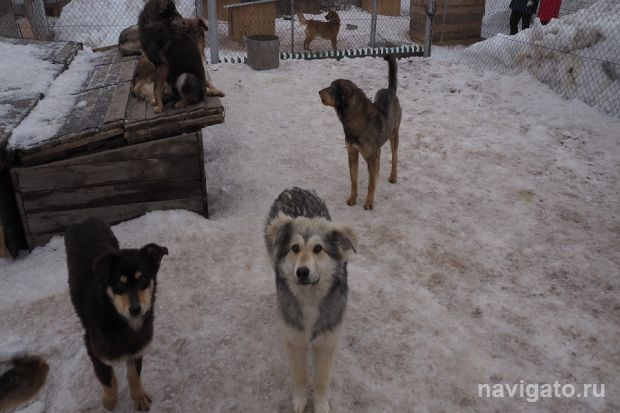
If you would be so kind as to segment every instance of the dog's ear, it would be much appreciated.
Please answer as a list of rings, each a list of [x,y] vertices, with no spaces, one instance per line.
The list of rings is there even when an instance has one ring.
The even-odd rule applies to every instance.
[[[268,225],[266,229],[266,235],[267,241],[271,247],[271,253],[279,258],[283,256],[282,252],[284,247],[286,247],[290,241],[292,226],[292,218],[280,212]]]
[[[337,225],[334,229],[328,236],[329,241],[333,243],[341,256],[346,258],[348,256],[350,251],[357,253],[356,249],[357,247],[357,236],[354,231],[351,227],[342,225]]]
[[[93,266],[93,271],[97,280],[104,286],[108,284],[111,273],[113,267],[120,257],[119,252],[109,252],[103,254],[95,259]]]
[[[207,23],[203,18],[199,18],[198,20],[198,24],[201,29],[205,32],[209,31],[208,30],[208,26]]]
[[[154,243],[150,243],[142,247],[140,251],[147,260],[153,265],[158,268],[164,255],[168,255],[168,250],[166,247],[160,246]]]

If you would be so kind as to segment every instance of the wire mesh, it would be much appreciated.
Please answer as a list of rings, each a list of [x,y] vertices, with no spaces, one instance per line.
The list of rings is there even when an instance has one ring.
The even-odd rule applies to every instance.
[[[488,69],[507,74],[514,74],[524,71],[531,73],[535,78],[569,99],[577,98],[610,114],[620,117],[620,18],[620,0],[530,0],[533,4],[526,9],[531,15],[530,26],[524,28],[522,15],[516,28],[511,26],[511,17],[524,12],[519,7],[520,2],[527,7],[528,0],[487,0],[480,33],[483,41],[466,48],[450,47],[437,47],[438,42],[434,41],[433,55],[439,58],[466,64],[478,69]],[[438,10],[445,6],[449,11],[455,0],[438,0]],[[436,18],[433,30],[442,30],[441,24]]]

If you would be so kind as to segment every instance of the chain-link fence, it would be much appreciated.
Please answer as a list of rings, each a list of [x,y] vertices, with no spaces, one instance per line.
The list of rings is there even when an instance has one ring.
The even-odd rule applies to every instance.
[[[100,47],[117,44],[120,32],[125,28],[135,24],[146,0],[0,0],[0,35],[15,37],[32,38],[43,40],[69,40],[78,41],[90,47]],[[195,17],[201,5],[202,0],[175,0],[179,13],[188,17]]]
[[[324,30],[318,29],[316,37],[309,43],[309,49],[316,51],[332,50],[331,34],[335,34],[338,49],[347,49],[369,47],[393,47],[412,43],[410,35],[410,0],[215,0],[216,28],[210,27],[210,35],[217,33],[217,44],[220,58],[244,58],[246,53],[244,38],[253,34],[274,34],[279,36],[281,51],[303,51],[307,25],[300,22],[301,15],[314,27],[316,22],[329,23],[330,29]],[[2,0],[0,8],[0,35],[51,40],[75,40],[91,47],[100,47],[117,44],[119,32],[135,23],[146,0]],[[186,17],[202,16],[208,18],[208,0],[176,0],[177,10]],[[336,11],[340,22],[333,33],[334,22],[327,22],[324,17],[329,10]]]
[[[463,0],[437,0],[437,13],[434,18],[432,54],[436,57],[469,65],[478,69],[488,69],[507,74],[515,74],[525,70],[557,92],[570,99],[577,98],[610,114],[620,116],[620,0],[486,0],[485,11],[479,28],[481,41],[467,48],[440,47],[442,30],[449,34],[449,38],[465,37],[469,33],[456,27],[450,27],[451,23],[441,24],[443,18],[452,23],[451,17],[462,9]]]

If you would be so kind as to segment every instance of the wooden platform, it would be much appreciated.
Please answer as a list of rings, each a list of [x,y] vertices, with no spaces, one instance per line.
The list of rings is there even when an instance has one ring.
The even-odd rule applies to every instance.
[[[18,151],[18,160],[23,165],[36,165],[102,149],[111,148],[198,130],[206,126],[223,123],[225,114],[220,98],[210,97],[206,101],[180,109],[168,107],[164,113],[156,114],[152,106],[141,100],[134,98],[131,93],[131,81],[136,63],[136,57],[123,57],[115,48],[100,54],[93,63],[93,67],[75,102],[85,101],[87,106],[74,108],[59,131],[36,147]]]
[[[153,108],[131,94],[131,81],[136,63],[136,57],[122,57],[115,48],[98,54],[91,61],[92,67],[75,100],[76,104],[66,117],[64,123],[54,135],[44,138],[36,147],[14,150],[10,172],[21,219],[29,248],[44,244],[52,236],[63,232],[66,226],[89,217],[98,217],[111,224],[137,217],[149,211],[164,209],[186,209],[208,216],[204,160],[201,128],[224,122],[225,111],[219,98],[208,97],[207,101],[180,109],[169,108],[162,114],[154,113]]]

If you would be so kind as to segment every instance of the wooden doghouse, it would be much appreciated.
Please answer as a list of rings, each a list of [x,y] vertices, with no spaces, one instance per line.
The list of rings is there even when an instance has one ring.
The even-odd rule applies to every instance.
[[[228,19],[229,35],[232,40],[239,42],[243,42],[244,37],[256,34],[268,34],[275,35],[276,4],[276,0],[260,0],[256,1],[240,3],[224,6],[228,14]]]
[[[401,0],[377,0],[377,15],[394,16],[400,16],[400,12]],[[372,0],[362,0],[362,9],[370,13],[372,12]]]
[[[437,8],[433,20],[432,43],[441,45],[460,44],[466,45],[479,41],[481,33],[482,21],[485,11],[485,0],[437,0]],[[420,43],[424,43],[424,36],[426,21],[426,16],[427,0],[411,0],[410,38],[414,41]]]
[[[161,114],[154,113],[151,105],[135,98],[130,94],[131,80],[136,62],[135,57],[122,57],[116,49],[101,53],[91,61],[93,66],[75,102],[86,102],[73,108],[57,133],[33,147],[17,150],[16,155],[19,165],[11,169],[11,176],[29,248],[42,245],[54,235],[62,233],[67,226],[90,217],[97,217],[111,224],[137,217],[149,211],[165,209],[187,209],[207,216],[208,212],[201,129],[206,126],[224,122],[224,110],[219,99],[210,97],[204,102],[181,109],[168,108]]]
[[[42,95],[47,89],[47,85],[43,84],[36,88],[29,85],[27,92],[19,92],[19,85],[10,85],[16,88],[17,95],[7,94],[0,98],[0,105],[7,108],[0,125],[0,257],[9,255],[16,256],[21,248],[25,247],[25,240],[18,207],[10,174],[10,170],[14,163],[14,154],[7,148],[8,142],[13,130],[28,114],[35,107]],[[0,38],[0,43],[18,48],[24,45],[40,50],[38,54],[41,60],[53,63],[52,74],[56,78],[70,63],[82,45],[72,42],[52,42],[27,39],[7,38]]]

